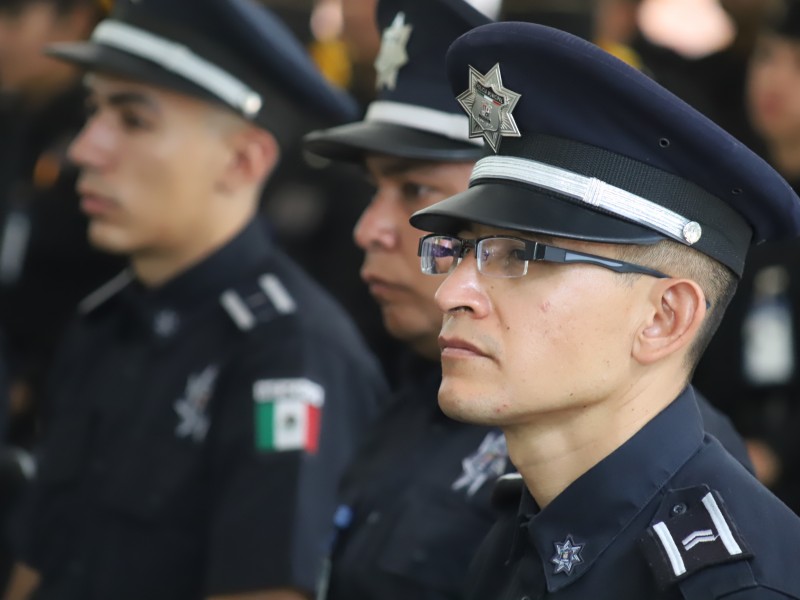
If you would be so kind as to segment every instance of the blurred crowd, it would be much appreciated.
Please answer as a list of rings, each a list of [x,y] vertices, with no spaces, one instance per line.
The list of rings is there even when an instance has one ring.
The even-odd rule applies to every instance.
[[[11,566],[10,545],[26,482],[34,471],[44,391],[56,351],[80,301],[124,269],[126,261],[90,246],[75,186],[77,170],[66,154],[69,144],[82,127],[86,114],[82,74],[77,68],[43,55],[46,44],[84,40],[110,8],[110,3],[91,0],[0,0],[0,369],[0,432],[4,441],[0,465],[0,580],[4,580]],[[535,21],[574,32],[639,68],[759,152],[800,193],[800,2],[769,0],[476,0],[472,4],[493,19]],[[731,420],[744,438],[757,476],[797,513],[800,507],[800,241],[754,248],[730,310],[695,373],[695,386]],[[382,366],[388,382],[394,387],[412,362],[403,346],[384,329],[379,308],[358,275],[363,253],[353,242],[352,232],[374,189],[357,166],[335,163],[303,151],[302,135],[328,124],[323,116],[287,107],[275,134],[282,147],[282,159],[263,190],[258,216],[268,234],[348,311]],[[262,0],[291,28],[328,81],[353,95],[363,110],[375,95],[374,65],[382,37],[375,23],[375,0]]]

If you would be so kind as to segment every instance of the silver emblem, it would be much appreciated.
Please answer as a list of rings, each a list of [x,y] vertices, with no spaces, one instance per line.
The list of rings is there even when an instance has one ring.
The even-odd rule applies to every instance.
[[[206,409],[211,398],[219,369],[215,366],[208,366],[201,373],[189,375],[184,396],[175,402],[174,409],[180,420],[175,430],[176,436],[180,438],[189,438],[198,443],[203,441],[207,434],[210,424],[209,418]]]
[[[691,221],[684,226],[683,231],[683,236],[688,245],[692,245],[697,242],[701,238],[702,234],[702,228],[700,224],[694,221]]]
[[[263,103],[261,96],[255,92],[251,92],[246,95],[242,102],[241,109],[245,116],[249,118],[255,117],[262,107]]]
[[[511,114],[522,95],[503,87],[499,63],[493,66],[484,76],[470,65],[469,88],[456,98],[469,117],[470,127],[469,138],[483,137],[493,150],[497,153],[502,137],[520,137],[520,133],[512,114]]]
[[[550,561],[555,565],[554,574],[563,572],[570,576],[575,565],[582,563],[583,561],[580,554],[584,546],[583,544],[575,544],[570,535],[566,539],[563,543],[555,543],[556,553]]]
[[[468,496],[472,496],[490,479],[494,480],[503,474],[507,464],[508,454],[504,435],[499,432],[490,432],[484,438],[476,452],[462,460],[463,473],[452,485],[452,489],[456,491],[466,488]]]
[[[405,15],[401,11],[395,17],[390,27],[386,28],[383,33],[380,50],[374,64],[377,73],[376,88],[379,89],[383,86],[390,90],[395,90],[398,70],[408,62],[406,48],[413,26],[405,24]]]
[[[682,540],[682,544],[687,552],[700,543],[708,543],[715,542],[720,536],[715,535],[713,531],[709,529],[695,531]]]
[[[174,335],[179,326],[180,320],[177,313],[169,309],[165,309],[158,312],[154,317],[153,326],[155,333],[159,336],[165,338]]]

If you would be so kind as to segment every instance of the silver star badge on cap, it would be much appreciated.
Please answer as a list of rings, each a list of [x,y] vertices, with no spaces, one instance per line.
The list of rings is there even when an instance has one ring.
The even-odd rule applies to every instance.
[[[383,86],[390,90],[394,90],[396,86],[397,75],[400,68],[408,62],[406,47],[413,27],[405,22],[405,14],[400,12],[395,17],[391,25],[383,31],[380,50],[374,64],[377,73],[376,88],[379,89]]]
[[[492,149],[497,153],[502,137],[520,137],[520,132],[511,113],[522,95],[503,87],[499,64],[495,64],[484,76],[470,65],[469,88],[456,98],[469,116],[470,129],[469,138],[483,137]]]
[[[574,566],[583,562],[580,553],[584,546],[583,544],[575,544],[569,535],[563,543],[555,543],[556,553],[550,561],[555,565],[554,573],[557,574],[563,572],[570,576]]]

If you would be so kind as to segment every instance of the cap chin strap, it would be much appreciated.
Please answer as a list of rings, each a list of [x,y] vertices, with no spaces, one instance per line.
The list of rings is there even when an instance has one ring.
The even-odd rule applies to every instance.
[[[366,112],[364,120],[368,122],[382,122],[398,125],[439,135],[452,139],[469,143],[479,147],[483,146],[483,139],[469,139],[469,123],[466,115],[450,113],[422,106],[383,100],[371,102]]]
[[[475,165],[470,180],[471,185],[479,180],[492,179],[503,179],[537,186],[568,196],[591,207],[596,208],[649,228],[689,246],[699,241],[702,235],[701,225],[676,213],[661,205],[593,177],[586,176],[564,169],[529,159],[506,156],[490,156],[480,159]]]
[[[249,118],[256,116],[263,106],[263,98],[246,84],[223,69],[193,52],[189,47],[169,40],[150,32],[113,19],[108,19],[101,22],[95,29],[91,37],[91,41],[121,50],[127,53],[149,61],[190,81],[208,91]]]

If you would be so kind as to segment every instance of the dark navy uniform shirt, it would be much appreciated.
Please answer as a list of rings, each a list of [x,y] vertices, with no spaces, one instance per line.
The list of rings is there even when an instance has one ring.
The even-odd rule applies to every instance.
[[[328,547],[337,483],[385,389],[378,367],[343,311],[267,240],[262,225],[254,221],[223,249],[154,292],[120,280],[94,300],[62,350],[53,383],[27,542],[22,558],[42,573],[43,581],[37,599],[177,600],[287,586],[313,591]]]
[[[800,519],[766,489],[721,447],[715,438],[705,435],[691,386],[682,395],[627,442],[569,486],[541,511],[519,480],[509,483],[517,492],[499,489],[500,503],[504,503],[504,514],[486,539],[472,566],[467,597],[477,600],[534,600],[542,598],[609,600],[681,599],[775,600],[800,597]]]
[[[377,423],[344,480],[341,495],[344,503],[336,515],[340,529],[334,548],[327,600],[437,600],[459,597],[472,556],[494,521],[490,498],[496,478],[510,468],[504,438],[498,430],[458,423],[445,417],[438,408],[437,397],[441,376],[440,365],[420,360],[415,366],[415,372]]]

